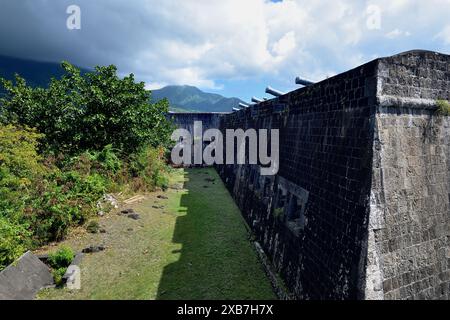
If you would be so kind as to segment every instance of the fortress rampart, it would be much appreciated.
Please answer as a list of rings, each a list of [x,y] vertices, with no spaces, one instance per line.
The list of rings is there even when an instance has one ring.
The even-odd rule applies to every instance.
[[[449,299],[450,273],[450,144],[449,117],[436,115],[436,100],[450,100],[450,56],[428,51],[412,51],[376,60],[315,84],[230,114],[186,114],[176,121],[178,126],[186,128],[196,120],[212,119],[206,127],[216,127],[222,129],[280,129],[280,166],[277,176],[261,176],[257,165],[216,165],[217,170],[242,212],[254,235],[294,298],[303,299]],[[179,114],[171,114],[176,120]]]

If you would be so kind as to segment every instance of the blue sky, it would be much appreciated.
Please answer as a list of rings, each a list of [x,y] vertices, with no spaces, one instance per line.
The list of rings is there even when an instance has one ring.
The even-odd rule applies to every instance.
[[[344,71],[381,56],[386,56],[412,49],[424,49],[450,53],[450,0],[372,0],[368,1],[354,0],[291,0],[276,1],[260,0],[137,0],[131,1],[109,0],[22,0],[2,0],[0,15],[0,54],[45,61],[67,60],[84,67],[91,67],[95,65],[116,64],[122,74],[133,73],[151,89],[170,84],[183,84],[194,85],[206,91],[249,100],[251,96],[263,97],[266,84],[284,91],[295,89],[294,79],[297,75],[316,81]],[[67,30],[67,6],[77,4],[81,10],[81,30]]]

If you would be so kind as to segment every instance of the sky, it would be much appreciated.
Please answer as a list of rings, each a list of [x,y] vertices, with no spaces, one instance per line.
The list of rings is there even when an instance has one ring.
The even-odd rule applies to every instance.
[[[293,80],[298,76],[314,81],[319,81],[377,58],[415,49],[433,50],[450,53],[450,0],[333,0],[285,0],[279,1],[257,0],[61,0],[0,0],[0,54],[42,61],[59,62],[65,59],[81,67],[91,68],[96,65],[116,64],[121,75],[132,73],[150,89],[156,89],[169,84],[194,85],[207,92],[215,92],[229,97],[234,96],[249,101],[252,96],[263,97],[267,85],[286,92],[297,88]],[[79,17],[67,8],[75,4],[80,10]]]

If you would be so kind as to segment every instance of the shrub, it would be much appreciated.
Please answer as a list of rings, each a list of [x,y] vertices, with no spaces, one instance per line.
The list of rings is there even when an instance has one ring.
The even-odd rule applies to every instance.
[[[36,205],[30,218],[32,222],[32,229],[34,233],[35,244],[38,245],[54,240],[58,241],[63,239],[66,235],[70,226],[80,221],[80,222],[84,221],[79,208],[72,206],[65,196],[58,193],[54,193],[52,194],[48,194],[46,198],[41,201],[36,200],[35,205]]]
[[[98,222],[96,221],[90,221],[86,227],[86,230],[91,233],[98,233],[100,228],[100,226]]]
[[[97,161],[106,172],[108,172],[117,173],[120,169],[122,165],[122,161],[119,158],[116,153],[119,150],[114,150],[112,145],[110,144],[106,146],[105,146],[102,151],[95,153],[93,157],[93,160]]]
[[[38,140],[44,136],[40,135],[35,130],[24,127],[23,128],[11,125],[7,125],[5,126],[0,126],[0,167],[7,168],[10,173],[15,176],[24,179],[28,179],[44,172],[44,166],[40,163],[41,159],[37,152]]]
[[[24,194],[27,191],[31,181],[27,178],[23,179],[15,176],[10,172],[8,168],[0,166],[0,215],[15,220],[19,219],[23,210],[24,205],[25,201]]]
[[[75,255],[72,249],[68,247],[61,247],[61,248],[56,251],[56,252],[49,254],[48,258],[48,262],[49,264],[53,269],[66,268],[71,264],[73,260]]]
[[[55,282],[57,286],[61,286],[63,282],[63,278],[66,272],[68,267],[73,261],[75,255],[72,249],[68,247],[61,247],[59,250],[53,253],[49,254],[48,259],[48,264],[53,268],[52,272]]]
[[[70,226],[84,223],[89,215],[95,212],[95,205],[98,200],[106,191],[107,187],[105,178],[96,173],[85,176],[75,171],[62,172],[56,171],[42,181],[42,185],[38,194],[34,198],[29,207],[33,213],[30,217],[36,240],[38,244],[44,243],[48,241],[63,239],[66,235]]]
[[[158,188],[166,189],[168,185],[167,168],[164,159],[164,149],[150,146],[140,148],[137,152],[121,159],[118,151],[111,146],[107,146],[99,151],[87,151],[78,156],[52,156],[44,159],[37,153],[39,135],[34,130],[7,125],[0,127],[0,195],[0,269],[6,266],[28,249],[53,241],[62,240],[67,234],[71,226],[82,224],[97,210],[96,203],[104,194],[113,190],[126,189],[128,185],[134,190],[148,191]]]
[[[26,251],[31,244],[31,237],[32,233],[29,229],[29,222],[26,218],[24,212],[25,205],[30,198],[30,192],[34,180],[45,172],[45,168],[40,162],[41,159],[36,150],[38,144],[37,139],[41,136],[33,130],[26,128],[20,128],[10,125],[5,126],[0,126],[0,270],[16,259]]]
[[[61,287],[63,284],[63,278],[65,274],[67,271],[67,267],[61,267],[63,268],[54,269],[53,268],[52,273],[54,280],[55,284],[57,287]]]
[[[24,224],[14,223],[8,219],[0,215],[0,270],[4,268],[21,256],[27,249],[27,247],[29,244],[29,240],[31,235]]]
[[[437,109],[437,114],[443,116],[450,116],[450,105],[449,101],[445,100],[438,100],[436,101]]]
[[[24,206],[30,197],[30,192],[33,187],[33,183],[47,171],[45,167],[41,162],[41,158],[37,152],[38,140],[41,136],[33,130],[26,128],[20,128],[10,125],[5,126],[0,126],[0,215],[7,217],[13,221],[18,221],[22,218]]]
[[[168,189],[169,185],[169,180],[166,174],[162,173],[164,174],[158,174],[156,184],[156,186],[161,188],[164,192],[165,191]]]
[[[140,149],[137,153],[133,154],[130,161],[130,169],[132,177],[137,177],[143,180],[144,189],[151,190],[156,187],[166,189],[168,185],[168,180],[166,174],[166,165],[164,161],[164,153],[162,148],[157,149],[150,147],[146,147]]]
[[[284,216],[284,208],[280,207],[279,208],[275,208],[273,212],[274,217],[279,220],[282,220]]]

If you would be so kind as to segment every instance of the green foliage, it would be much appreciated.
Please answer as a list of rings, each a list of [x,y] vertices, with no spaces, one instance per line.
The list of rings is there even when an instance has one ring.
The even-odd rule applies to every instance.
[[[127,157],[120,158],[120,152],[108,145],[100,151],[87,151],[77,156],[61,156],[57,159],[53,157],[42,158],[37,152],[39,135],[35,131],[7,125],[0,127],[0,203],[0,270],[12,262],[27,250],[51,241],[62,240],[67,234],[71,226],[83,224],[97,210],[96,203],[105,194],[113,190],[130,189],[136,191],[150,191],[158,187],[164,189],[168,186],[163,148],[143,147],[138,152]]]
[[[106,190],[106,185],[105,178],[96,173],[85,176],[75,171],[68,171],[66,172],[57,170],[53,172],[45,179],[39,182],[38,190],[30,204],[29,210],[33,213],[30,217],[35,235],[35,241],[39,243],[44,243],[48,241],[63,239],[66,235],[70,226],[83,223],[90,214],[94,212],[95,202],[103,195]]]
[[[130,164],[129,164],[131,173],[134,180],[140,187],[135,189],[143,189],[143,186],[148,186],[144,189],[150,190],[154,187],[159,187],[165,190],[168,186],[168,181],[167,176],[165,173],[165,165],[162,160],[164,157],[164,149],[157,149],[150,147],[140,148],[140,150],[131,156]]]
[[[168,102],[164,100],[153,104],[150,103],[150,93],[146,90],[143,82],[136,83],[133,74],[122,79],[117,76],[116,66],[96,67],[94,72],[83,74],[78,69],[65,61],[61,65],[66,72],[60,80],[53,79],[47,89],[30,87],[23,78],[16,74],[15,83],[0,78],[0,82],[6,90],[6,96],[0,99],[0,111],[3,123],[13,123],[33,127],[45,135],[43,141],[46,149],[56,154],[61,153],[75,154],[88,150],[101,151],[106,145],[111,145],[123,152],[131,153],[146,145],[158,146],[165,145],[169,142],[171,127],[166,117],[168,110]]]
[[[12,262],[25,252],[31,243],[31,236],[32,232],[29,231],[29,225],[24,215],[24,207],[28,199],[27,194],[31,187],[35,176],[45,173],[45,167],[40,163],[41,157],[36,153],[37,139],[41,136],[33,130],[27,129],[20,129],[10,125],[6,126],[0,126],[0,270]]]
[[[53,269],[66,268],[71,264],[73,260],[75,255],[73,250],[71,248],[67,247],[61,247],[61,248],[56,251],[56,252],[49,254],[48,258],[48,262],[49,264]]]
[[[437,109],[437,114],[443,116],[450,116],[450,105],[449,101],[445,100],[438,100],[436,101]]]
[[[111,171],[111,172],[115,173],[119,171],[122,165],[121,161],[113,149],[112,145],[111,144],[104,147],[103,150],[94,154],[92,160],[96,161],[101,164],[102,168],[107,171]]]
[[[96,221],[90,221],[86,227],[86,230],[91,233],[98,233],[100,228],[100,226],[98,222]]]
[[[6,95],[0,99],[0,270],[13,261],[25,251],[54,240],[62,240],[67,234],[70,227],[83,224],[96,210],[97,201],[105,194],[121,190],[150,191],[158,187],[167,189],[166,167],[164,156],[172,128],[165,116],[169,108],[166,100],[151,105],[143,83],[135,83],[133,75],[120,79],[114,66],[96,68],[94,72],[81,75],[79,70],[67,63],[63,63],[65,74],[60,80],[52,79],[48,89],[29,87],[23,78],[16,76],[15,84],[0,78],[0,82],[6,90]]]
[[[48,263],[52,268],[52,272],[55,282],[57,286],[61,286],[63,281],[62,281],[68,267],[72,262],[75,256],[75,255],[72,249],[68,247],[61,247],[59,250],[53,253],[49,254],[48,259]]]
[[[277,219],[282,220],[284,216],[284,209],[282,208],[275,208],[273,212],[274,217]]]
[[[55,283],[57,287],[61,287],[63,284],[63,278],[67,270],[67,267],[61,267],[63,268],[54,269],[53,268],[52,273]]]
[[[42,138],[42,135],[31,129],[25,128],[19,128],[12,125],[0,126],[0,168],[8,168],[10,174],[23,179],[27,179],[29,177],[43,172],[43,166],[38,162],[42,159],[37,153],[38,139]]]
[[[4,268],[22,255],[26,251],[27,247],[28,240],[26,240],[30,238],[30,232],[26,229],[26,225],[22,225],[14,222],[0,215],[0,270]]]
[[[165,174],[158,174],[156,181],[156,186],[160,187],[163,191],[167,191],[167,190],[169,186],[169,179],[167,175]]]

